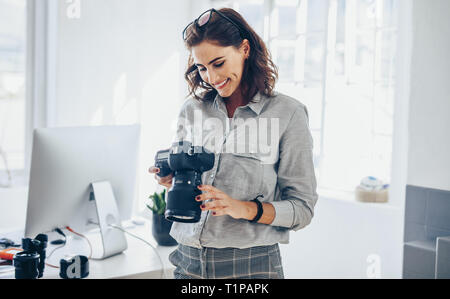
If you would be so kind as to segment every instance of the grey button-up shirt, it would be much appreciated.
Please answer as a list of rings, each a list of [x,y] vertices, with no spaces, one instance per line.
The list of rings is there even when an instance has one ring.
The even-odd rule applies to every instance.
[[[270,225],[257,223],[251,223],[244,219],[235,219],[227,215],[221,216],[212,216],[211,211],[203,211],[199,223],[184,223],[174,222],[170,233],[179,243],[197,248],[206,247],[222,248],[226,247],[243,248],[289,242],[289,230],[298,230],[308,225],[311,221],[315,204],[318,198],[316,191],[316,181],[313,163],[313,140],[309,129],[307,109],[302,103],[288,96],[275,92],[273,97],[267,97],[258,93],[249,104],[237,108],[232,119],[228,118],[227,110],[223,99],[218,94],[214,101],[202,102],[189,98],[183,106],[179,115],[177,136],[174,141],[181,140],[191,141],[195,145],[201,145],[215,153],[215,163],[213,168],[202,175],[203,184],[212,185],[238,200],[248,201],[261,194],[260,202],[269,202],[274,206],[276,214],[274,220]]]

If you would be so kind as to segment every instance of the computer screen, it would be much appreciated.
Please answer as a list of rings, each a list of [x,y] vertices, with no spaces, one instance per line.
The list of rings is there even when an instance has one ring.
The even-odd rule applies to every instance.
[[[74,127],[35,129],[34,132],[25,233],[25,237],[33,237],[37,234],[48,232],[54,229],[69,226],[79,231],[87,231],[97,220],[97,214],[95,206],[95,200],[89,200],[92,189],[91,183],[102,181],[109,181],[116,201],[121,220],[125,220],[131,217],[136,188],[136,179],[140,130],[140,125],[123,126]]]

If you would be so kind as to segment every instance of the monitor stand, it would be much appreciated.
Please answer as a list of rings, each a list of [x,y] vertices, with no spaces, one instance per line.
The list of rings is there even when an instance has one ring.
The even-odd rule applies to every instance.
[[[116,202],[111,185],[109,181],[100,181],[91,183],[91,189],[90,200],[94,199],[100,228],[100,232],[103,248],[103,254],[97,259],[103,259],[120,253],[127,249],[127,242],[123,231],[113,227],[110,225],[121,227],[121,222],[119,213]]]

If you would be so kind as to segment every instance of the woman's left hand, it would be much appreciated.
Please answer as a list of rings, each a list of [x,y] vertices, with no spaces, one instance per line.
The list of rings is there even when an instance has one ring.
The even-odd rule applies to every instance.
[[[202,204],[201,208],[203,211],[207,210],[211,210],[214,216],[228,215],[236,219],[240,219],[242,218],[247,219],[250,211],[248,204],[248,202],[238,200],[231,197],[227,194],[220,190],[210,185],[201,185],[197,188],[205,193],[201,194],[194,199],[197,201],[203,201],[211,199],[213,200]]]

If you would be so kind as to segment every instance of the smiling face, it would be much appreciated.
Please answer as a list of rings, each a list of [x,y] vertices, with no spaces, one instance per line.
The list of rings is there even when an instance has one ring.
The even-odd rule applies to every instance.
[[[196,46],[192,47],[191,51],[194,62],[197,67],[202,80],[212,86],[218,92],[221,97],[225,98],[229,97],[239,90],[243,72],[245,59],[249,56],[249,50],[248,41],[244,40],[242,46],[238,49],[232,46],[224,47],[205,41]]]

